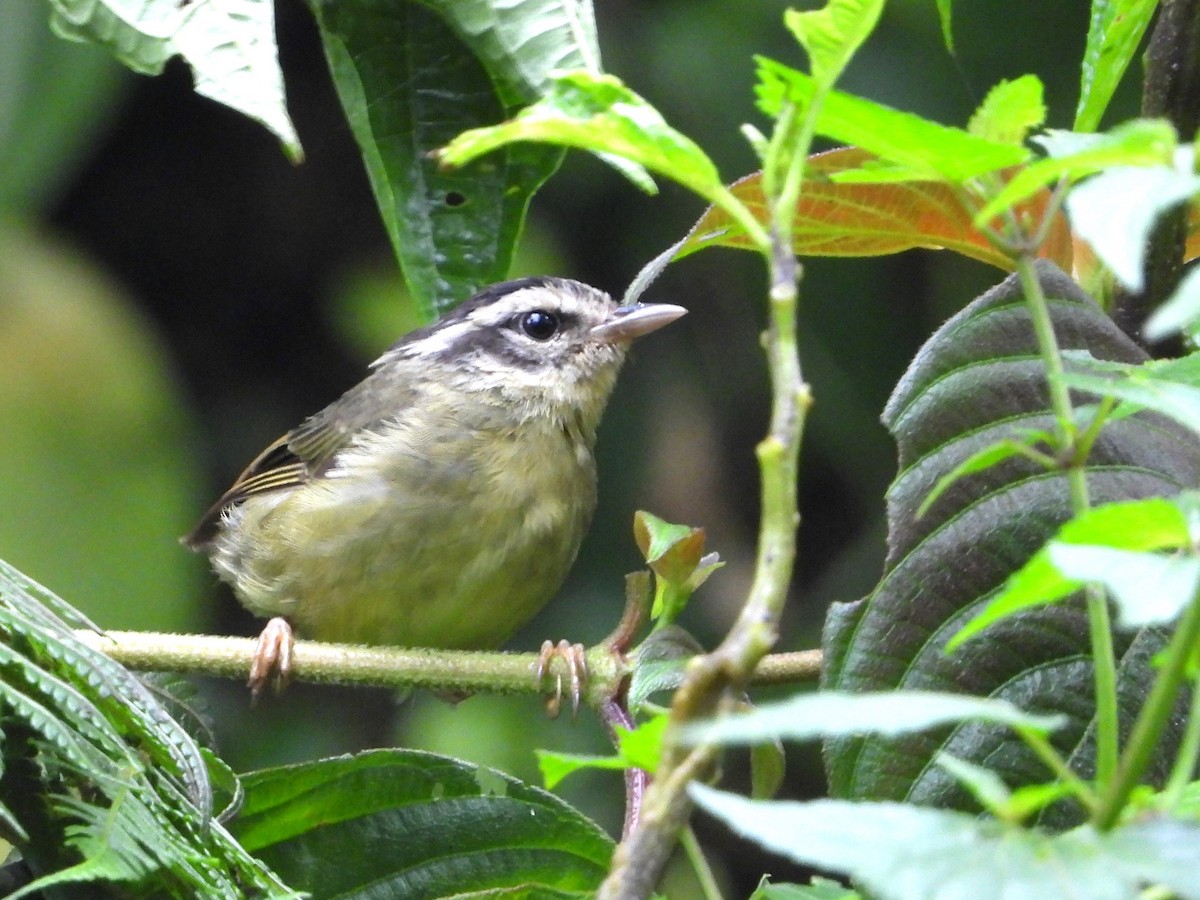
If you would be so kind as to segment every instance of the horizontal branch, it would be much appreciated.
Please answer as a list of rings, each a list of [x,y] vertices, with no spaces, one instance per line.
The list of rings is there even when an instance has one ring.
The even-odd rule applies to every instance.
[[[297,640],[292,657],[292,681],[329,684],[516,694],[539,693],[533,676],[539,658],[537,653],[484,652],[420,648],[377,647]],[[247,676],[256,641],[252,638],[125,631],[96,632],[81,630],[74,632],[81,641],[131,669],[142,671],[165,671],[242,679]],[[776,684],[813,681],[820,675],[820,650],[771,655],[761,662],[753,679],[755,683]],[[610,697],[613,683],[625,674],[625,666],[602,644],[587,651],[588,677],[585,699]],[[565,664],[558,657],[550,660],[550,676],[567,675]]]

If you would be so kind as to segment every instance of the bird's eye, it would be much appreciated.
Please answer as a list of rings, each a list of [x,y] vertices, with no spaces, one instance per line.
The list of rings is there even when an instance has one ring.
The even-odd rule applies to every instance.
[[[524,313],[519,320],[519,325],[522,331],[531,338],[538,341],[547,341],[559,330],[559,317],[553,313],[543,310],[534,310]]]

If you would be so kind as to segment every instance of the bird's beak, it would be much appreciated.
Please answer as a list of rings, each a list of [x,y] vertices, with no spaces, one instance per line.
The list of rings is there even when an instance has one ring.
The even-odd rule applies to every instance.
[[[686,314],[687,310],[680,306],[668,304],[637,304],[616,308],[605,321],[591,329],[590,334],[593,339],[609,343],[627,342],[656,330],[672,322]]]

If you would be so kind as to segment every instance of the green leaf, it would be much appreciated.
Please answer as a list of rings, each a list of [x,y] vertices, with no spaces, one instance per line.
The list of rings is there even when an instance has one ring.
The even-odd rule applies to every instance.
[[[599,828],[552,795],[493,770],[416,750],[379,750],[257,772],[243,777],[247,797],[233,829],[245,847],[316,897],[430,898],[531,886],[539,890],[594,890],[606,872],[613,843]]]
[[[223,765],[209,761],[139,679],[103,654],[77,641],[73,629],[91,629],[90,623],[61,600],[0,561],[0,698],[4,707],[4,731],[0,735],[0,804],[14,827],[5,830],[38,877],[13,896],[83,882],[119,883],[130,895],[197,896],[234,899],[250,894],[273,897],[294,896],[273,873],[251,858],[212,817],[212,796],[208,772],[222,773]]]
[[[568,776],[578,771],[589,769],[614,770],[623,771],[629,768],[628,762],[620,756],[602,756],[590,754],[579,754],[537,749],[535,752],[545,788],[552,791]]]
[[[1163,166],[1172,164],[1177,143],[1175,132],[1170,124],[1161,120],[1141,119],[1123,123],[1106,134],[1083,134],[1051,130],[1032,139],[1045,148],[1050,157],[1023,167],[974,217],[977,224],[985,223],[1032,196],[1045,187],[1065,178],[1070,183],[1116,166]]]
[[[270,0],[247,0],[238,4],[196,3],[182,4],[174,0],[50,0],[53,9],[52,26],[62,37],[102,45],[130,69],[145,74],[158,74],[171,56],[181,56],[191,69],[196,92],[236,110],[263,124],[281,140],[284,150],[297,162],[303,155],[297,135],[287,114],[282,75],[278,65],[274,29],[274,6]]]
[[[1167,416],[1195,432],[1200,432],[1200,387],[1174,378],[1178,369],[1154,364],[1130,365],[1090,359],[1080,354],[1067,354],[1071,369],[1064,374],[1063,380],[1069,387],[1120,400]],[[1183,363],[1175,359],[1172,363]],[[1194,366],[1196,359],[1189,362]]]
[[[1069,722],[1052,736],[1051,743],[1085,779],[1094,772],[1094,685],[1086,611],[1079,600],[1025,609],[947,654],[947,643],[1073,516],[1066,474],[1019,455],[959,479],[919,519],[914,514],[934,484],[984,447],[1053,427],[1044,374],[1019,279],[1010,278],[966,306],[933,335],[915,358],[887,404],[883,419],[899,445],[898,474],[887,494],[888,554],[883,576],[868,598],[831,607],[822,640],[824,689],[844,691],[930,690],[1007,700],[1023,710],[1065,712]],[[939,750],[993,770],[1014,790],[1047,780],[1045,765],[1003,726],[971,723],[913,734],[830,737],[823,744],[832,795],[979,809],[969,792],[932,761]],[[1200,484],[1200,447],[1192,433],[1160,415],[1143,413],[1104,423],[1085,467],[1090,496],[1095,504],[1176,495],[1184,486]],[[1071,280],[1050,264],[1038,262],[1037,271],[1058,339],[1066,350],[1088,348],[1092,355],[1127,365],[1141,364],[1147,357]],[[1114,636],[1120,702],[1130,709],[1141,703],[1156,675],[1151,659],[1164,643],[1160,629],[1148,628],[1133,635],[1123,631]],[[1169,775],[1174,749],[1182,735],[1182,715],[1165,734],[1147,780],[1158,784]],[[1085,810],[1072,800],[1039,812],[1037,822],[1059,828],[1079,822]],[[1175,510],[1176,535],[1183,517]]]
[[[857,97],[837,91],[829,91],[824,97],[816,124],[818,133],[873,153],[884,162],[907,170],[907,177],[955,183],[1024,162],[1030,157],[1029,151],[1020,146],[992,141]],[[772,117],[777,116],[785,100],[806,109],[816,95],[818,84],[812,77],[767,58],[758,56],[758,103],[763,112]]]
[[[710,201],[725,189],[714,164],[695,143],[669,126],[657,110],[614,77],[579,71],[557,74],[546,97],[502,125],[472,130],[458,136],[438,154],[445,165],[460,166],[510,143],[525,141],[541,142],[615,155],[680,183]]]
[[[971,474],[982,472],[1011,458],[1021,456],[1029,458],[1029,451],[1034,449],[1037,444],[1050,444],[1054,436],[1049,432],[1042,430],[1021,435],[1018,439],[1006,439],[983,447],[973,453],[940,479],[921,503],[916,512],[917,517],[923,516],[942,494],[961,478]]]
[[[1155,0],[1093,0],[1089,27],[1081,70],[1080,96],[1073,126],[1076,131],[1087,132],[1096,130],[1113,94],[1125,71],[1158,4]]]
[[[531,101],[546,81],[537,73],[554,65],[594,59],[594,48],[587,46],[588,30],[576,28],[573,17],[561,15],[564,4],[519,3],[493,15],[477,3],[465,4],[452,24],[423,4],[367,0],[356,3],[312,1],[336,87],[364,160],[385,226],[423,321],[431,321],[489,284],[506,278],[530,197],[561,161],[561,152],[545,147],[513,147],[484,163],[454,173],[441,169],[429,154],[463,130],[507,117],[520,101]],[[531,32],[545,31],[540,44]]]
[[[1022,144],[1030,131],[1044,123],[1046,112],[1043,97],[1043,85],[1035,75],[1025,75],[1013,81],[1003,81],[992,88],[979,108],[971,117],[967,129],[970,134],[992,141],[1003,143]]]
[[[703,648],[693,636],[678,626],[667,625],[652,632],[638,647],[628,692],[628,704],[631,711],[637,712],[653,694],[662,691],[674,691],[681,683],[689,661],[694,656],[703,652]]]
[[[860,894],[832,880],[818,877],[814,877],[808,885],[802,885],[783,883],[769,883],[765,875],[763,881],[748,900],[862,900]]]
[[[1166,819],[1143,821],[1101,834],[1087,827],[1055,835],[1020,828],[967,814],[898,803],[854,803],[826,799],[807,803],[752,801],[694,783],[689,790],[698,805],[726,822],[733,830],[801,864],[847,875],[881,900],[944,900],[965,897],[981,900],[1037,900],[1050,896],[1086,897],[1090,900],[1135,900],[1143,886],[1161,884],[1185,897],[1196,897],[1196,873],[1200,868],[1200,825]]]
[[[979,802],[981,808],[997,816],[1010,802],[1012,794],[1003,780],[992,770],[967,762],[947,753],[938,753],[935,757],[935,763],[948,772],[964,785]]]
[[[936,4],[943,38],[943,42],[949,54],[953,57],[956,53],[953,39],[952,14],[953,0],[936,0]]]
[[[1105,547],[1140,552],[1187,547],[1190,542],[1188,523],[1182,507],[1189,502],[1152,498],[1147,500],[1112,503],[1093,508],[1063,525],[1056,537],[1009,578],[1003,588],[947,644],[946,649],[950,653],[991,625],[1019,611],[1057,601],[1076,591],[1087,579],[1070,577],[1056,564],[1054,547],[1064,545],[1101,548]],[[1059,559],[1069,560],[1071,552],[1059,550]],[[1096,569],[1097,580],[1104,581],[1106,577],[1102,570]],[[1152,601],[1144,600],[1133,604],[1133,609]],[[1119,573],[1112,573],[1113,580],[1119,580]]]
[[[858,49],[875,28],[883,9],[883,0],[830,0],[822,9],[804,12],[790,9],[785,12],[784,23],[808,54],[813,77],[824,90],[832,87]]]
[[[1078,585],[1088,582],[1103,584],[1117,608],[1119,626],[1133,628],[1153,624],[1168,624],[1176,618],[1187,604],[1195,599],[1200,582],[1200,558],[1193,556],[1165,556],[1154,553],[1142,553],[1103,547],[1053,542],[1047,547],[1049,559],[1063,576]]]
[[[854,735],[868,733],[899,735],[975,720],[1047,732],[1063,725],[1066,719],[1058,715],[1037,715],[1023,711],[1010,702],[964,695],[916,691],[861,693],[821,691],[758,707],[747,713],[689,725],[681,731],[680,740],[693,743],[710,742],[745,745],[776,737],[793,740],[804,740],[833,735]]]
[[[1181,331],[1190,330],[1200,319],[1200,267],[1193,267],[1187,271],[1171,297],[1151,314],[1144,325],[1143,332],[1146,339],[1152,342],[1160,340]]]
[[[1151,231],[1161,215],[1176,207],[1200,191],[1200,177],[1192,173],[1190,165],[1186,168],[1169,166],[1130,167],[1118,166],[1107,169],[1074,188],[1067,196],[1066,208],[1075,233],[1088,243],[1097,256],[1129,291],[1140,292],[1144,285],[1144,258]]]

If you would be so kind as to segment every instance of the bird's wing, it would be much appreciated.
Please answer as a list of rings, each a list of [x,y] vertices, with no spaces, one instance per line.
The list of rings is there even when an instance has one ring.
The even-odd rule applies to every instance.
[[[204,515],[193,530],[182,539],[184,544],[195,549],[203,549],[216,535],[222,512],[252,495],[295,487],[323,474],[339,451],[346,447],[359,431],[376,426],[381,422],[375,393],[383,386],[373,383],[378,380],[373,376],[342,398],[334,415],[331,407],[319,412],[271,444],[255,458]],[[393,384],[391,388],[392,402],[402,408],[412,395],[412,391],[401,391]]]

